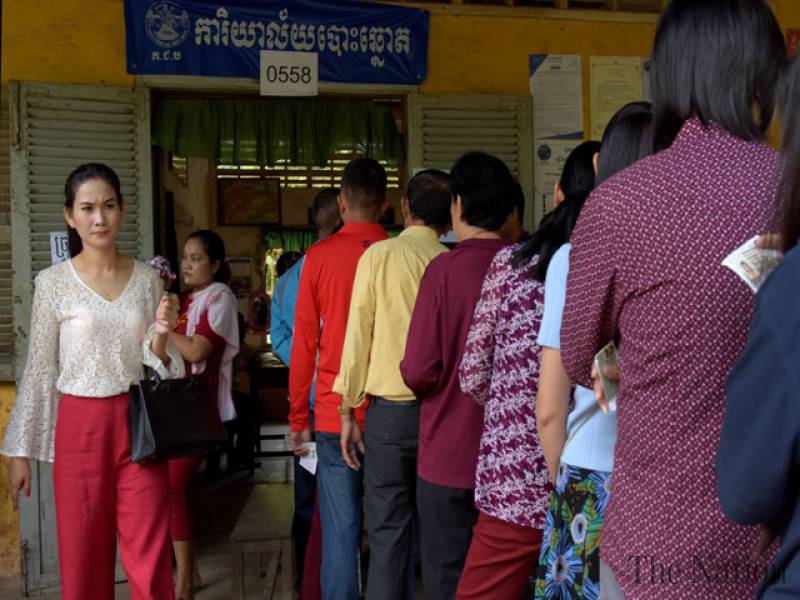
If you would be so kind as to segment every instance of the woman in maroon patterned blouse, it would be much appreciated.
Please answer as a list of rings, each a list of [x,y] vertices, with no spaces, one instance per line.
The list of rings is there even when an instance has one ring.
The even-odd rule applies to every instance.
[[[571,153],[560,183],[568,199],[546,217],[538,231],[522,242],[499,251],[488,269],[474,313],[459,370],[460,389],[486,408],[475,480],[475,503],[480,512],[457,593],[457,599],[495,600],[518,599],[526,589],[531,572],[537,561],[552,487],[536,428],[535,401],[539,377],[540,349],[536,341],[544,308],[544,279],[551,259],[560,246],[568,240],[576,217],[575,204],[583,202],[595,184],[593,160],[600,147],[598,142],[583,142]]]
[[[611,339],[618,340],[620,373],[614,476],[601,542],[601,596],[611,598],[625,597],[636,600],[729,599],[752,598],[769,563],[749,559],[759,531],[730,523],[720,512],[715,479],[715,454],[723,419],[725,378],[744,346],[755,297],[747,285],[720,263],[739,245],[768,229],[773,216],[779,170],[778,155],[763,143],[773,114],[775,85],[784,63],[785,47],[781,30],[767,3],[761,0],[673,0],[665,9],[657,29],[653,54],[654,133],[659,151],[600,185],[588,199],[575,230],[561,342],[564,365],[572,380],[588,385],[594,354]]]

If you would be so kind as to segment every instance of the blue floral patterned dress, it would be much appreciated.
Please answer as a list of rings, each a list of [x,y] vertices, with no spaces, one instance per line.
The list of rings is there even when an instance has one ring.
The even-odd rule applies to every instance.
[[[597,600],[599,596],[599,551],[604,513],[608,502],[611,482],[611,473],[574,467],[562,463],[559,470],[544,529],[534,598],[569,600],[576,599]]]

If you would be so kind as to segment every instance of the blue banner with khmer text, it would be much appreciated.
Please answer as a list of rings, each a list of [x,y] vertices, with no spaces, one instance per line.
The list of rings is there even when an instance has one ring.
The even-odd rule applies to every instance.
[[[232,0],[217,2],[170,0],[125,0],[127,63],[129,74],[190,75],[259,78],[260,50],[302,51],[319,53],[319,80],[330,82],[418,85],[426,78],[429,14],[426,10],[365,2],[343,1],[295,0],[281,2],[257,0]]]

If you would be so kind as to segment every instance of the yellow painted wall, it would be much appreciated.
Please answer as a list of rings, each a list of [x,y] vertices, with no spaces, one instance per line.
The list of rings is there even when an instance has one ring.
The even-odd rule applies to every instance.
[[[582,54],[584,58],[586,125],[588,131],[588,55],[619,55],[648,56],[655,24],[524,17],[475,16],[434,14],[431,18],[428,79],[421,87],[422,93],[503,94],[524,94],[528,92],[528,55],[536,53]],[[2,59],[0,66],[2,81],[22,80],[131,86],[134,79],[126,73],[123,0],[2,0]],[[17,519],[11,508],[5,471],[6,463],[0,459],[0,576],[18,574],[18,548]],[[796,0],[772,0],[773,6],[783,28],[800,28],[800,3]],[[5,428],[14,396],[13,385],[0,384],[0,431]]]
[[[9,460],[4,457],[0,457],[0,577],[19,574],[19,547],[18,524],[18,513],[13,511],[6,473]],[[8,422],[15,395],[14,384],[0,384],[0,431],[4,431]]]
[[[521,17],[432,14],[431,19],[428,78],[421,87],[422,93],[524,94],[528,92],[528,55],[538,53],[581,54],[584,58],[585,130],[589,130],[588,56],[597,55],[649,56],[655,24],[646,22],[620,22],[532,17],[529,11]],[[124,20],[121,0],[3,0],[3,45],[0,77],[3,83],[11,79],[130,86],[134,78],[126,73]],[[800,3],[796,0],[771,0],[771,4],[783,28],[800,28]]]

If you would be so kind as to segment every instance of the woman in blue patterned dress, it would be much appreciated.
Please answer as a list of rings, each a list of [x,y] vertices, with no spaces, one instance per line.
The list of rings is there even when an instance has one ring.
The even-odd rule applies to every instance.
[[[555,254],[548,268],[545,285],[545,308],[538,340],[542,350],[541,370],[536,412],[539,434],[550,474],[555,484],[545,525],[537,575],[535,598],[597,600],[599,596],[599,549],[603,518],[608,499],[616,434],[616,414],[599,412],[593,391],[572,385],[564,369],[560,352],[560,332],[569,266],[570,243],[565,243]],[[597,172],[596,185],[651,153],[650,125],[651,109],[648,103],[637,102],[626,105],[611,120],[605,131],[599,154],[588,168]],[[556,210],[565,213],[574,225],[591,190],[576,194],[566,193],[571,167],[568,159],[560,188],[556,190]]]

